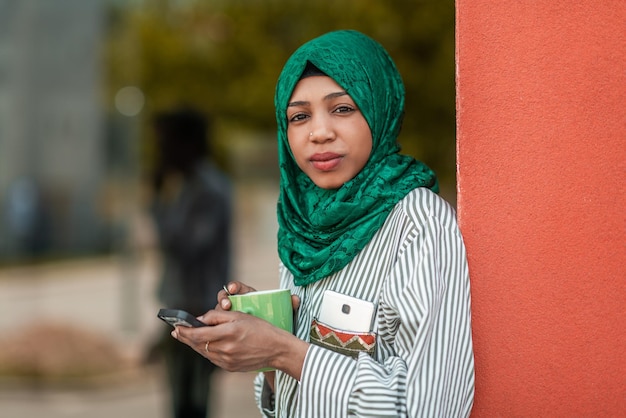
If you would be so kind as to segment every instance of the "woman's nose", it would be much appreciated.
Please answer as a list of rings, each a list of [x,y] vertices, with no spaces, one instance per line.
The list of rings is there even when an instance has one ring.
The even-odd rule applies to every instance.
[[[309,140],[316,142],[324,142],[332,140],[336,138],[335,132],[331,124],[324,120],[319,120],[311,125],[311,130],[309,133]]]

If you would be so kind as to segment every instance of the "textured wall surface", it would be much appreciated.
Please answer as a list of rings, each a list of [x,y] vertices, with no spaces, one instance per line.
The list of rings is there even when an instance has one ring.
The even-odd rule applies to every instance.
[[[476,357],[476,395],[473,416],[487,417],[586,416],[626,416],[626,234],[624,181],[626,169],[626,2],[620,0],[587,0],[517,1],[457,0],[457,54],[458,212],[468,251],[472,283],[473,322]]]

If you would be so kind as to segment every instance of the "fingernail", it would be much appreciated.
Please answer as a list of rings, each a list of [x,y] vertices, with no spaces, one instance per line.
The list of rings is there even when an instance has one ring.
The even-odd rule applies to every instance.
[[[172,337],[176,339],[177,339],[177,335],[176,331],[172,331],[171,334]]]

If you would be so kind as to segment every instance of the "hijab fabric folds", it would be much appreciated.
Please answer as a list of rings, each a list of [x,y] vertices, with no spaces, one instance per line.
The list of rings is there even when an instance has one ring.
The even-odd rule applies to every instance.
[[[327,33],[304,44],[288,59],[278,79],[275,97],[280,175],[280,192],[277,210],[279,227],[278,236],[278,250],[281,261],[293,273],[295,285],[302,286],[320,280],[342,269],[364,248],[384,222],[396,203],[417,187],[427,187],[438,193],[438,184],[435,174],[424,164],[408,156],[399,154],[400,148],[397,142],[404,113],[404,85],[394,63],[386,51],[378,42],[359,32],[348,30]],[[373,146],[369,160],[359,174],[338,189],[330,190],[319,188],[298,167],[290,151],[287,136],[287,103],[308,62],[333,79],[351,96],[367,121],[372,134]]]

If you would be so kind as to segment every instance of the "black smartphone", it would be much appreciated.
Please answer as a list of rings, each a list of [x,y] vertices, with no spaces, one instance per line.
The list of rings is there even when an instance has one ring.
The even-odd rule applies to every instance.
[[[176,326],[199,327],[207,326],[206,324],[198,320],[197,318],[185,311],[176,309],[167,309],[163,308],[159,310],[157,317],[174,327]]]

